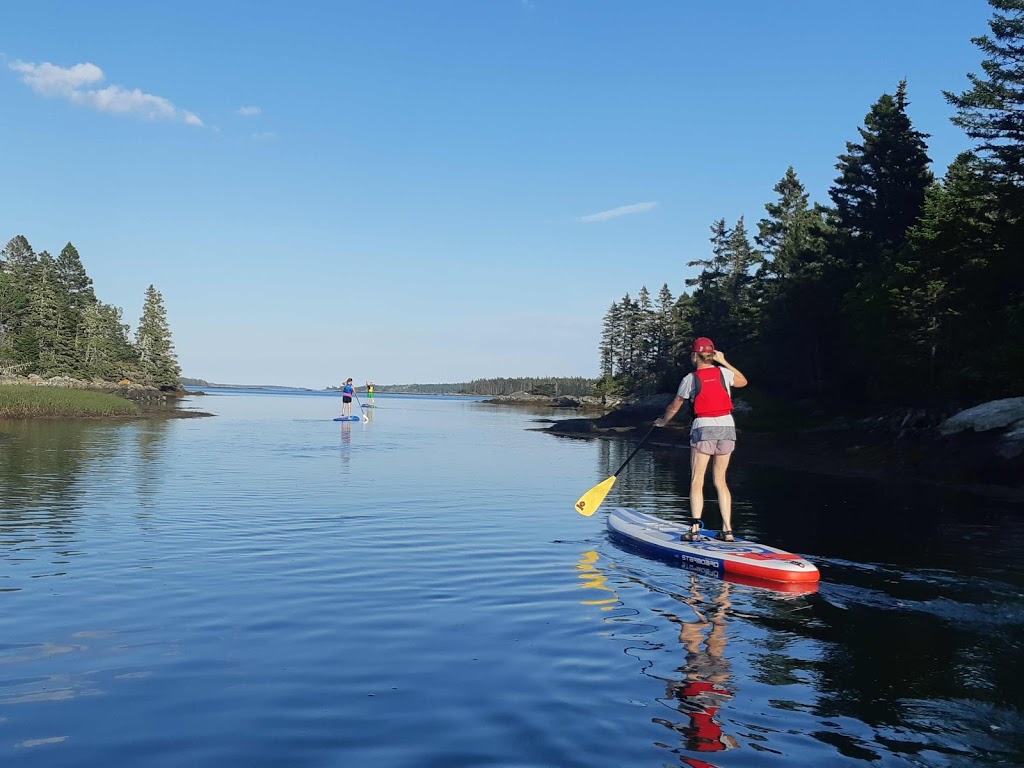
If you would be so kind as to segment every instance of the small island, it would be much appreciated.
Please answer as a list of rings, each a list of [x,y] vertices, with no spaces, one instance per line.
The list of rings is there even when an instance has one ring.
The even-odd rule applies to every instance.
[[[119,307],[100,301],[75,246],[69,241],[56,258],[45,250],[37,254],[25,236],[17,234],[0,252],[0,418],[183,416],[205,415],[176,408],[178,398],[186,393],[181,384],[180,370],[162,296],[152,284],[146,289],[142,313],[132,337]]]

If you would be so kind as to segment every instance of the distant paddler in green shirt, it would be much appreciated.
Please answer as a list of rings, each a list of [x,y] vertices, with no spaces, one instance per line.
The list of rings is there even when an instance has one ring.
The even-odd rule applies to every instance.
[[[366,384],[367,396],[369,402],[367,407],[375,407],[374,402],[374,386],[372,382],[367,382]]]

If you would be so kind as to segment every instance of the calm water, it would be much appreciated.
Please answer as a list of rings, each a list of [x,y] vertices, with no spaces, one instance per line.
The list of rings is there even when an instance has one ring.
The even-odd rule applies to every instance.
[[[740,531],[811,557],[824,576],[816,595],[787,595],[698,576],[620,548],[606,537],[603,510],[586,519],[572,509],[577,496],[616,470],[629,445],[561,438],[527,430],[540,413],[451,399],[380,397],[371,422],[334,423],[339,398],[320,395],[228,393],[188,401],[217,418],[129,423],[24,423],[0,425],[0,766],[630,766],[967,766],[1024,764],[1024,527],[1021,508],[921,487],[905,488],[750,467],[739,452],[733,477]],[[659,450],[638,454],[606,503],[641,507],[668,517],[686,512],[686,455]]]

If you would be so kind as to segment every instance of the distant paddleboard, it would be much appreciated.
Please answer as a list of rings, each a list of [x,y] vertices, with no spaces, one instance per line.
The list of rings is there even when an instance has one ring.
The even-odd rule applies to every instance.
[[[332,420],[336,421],[361,421],[361,416],[347,416],[337,417]]]
[[[695,542],[683,541],[680,536],[689,531],[691,527],[682,523],[670,522],[627,508],[617,508],[610,511],[606,524],[611,533],[625,542],[658,556],[673,560],[685,568],[717,577],[752,584],[758,581],[773,582],[764,586],[775,589],[813,591],[820,577],[818,569],[806,559],[786,551],[736,537],[735,542],[726,542],[712,538],[716,531],[704,531]]]

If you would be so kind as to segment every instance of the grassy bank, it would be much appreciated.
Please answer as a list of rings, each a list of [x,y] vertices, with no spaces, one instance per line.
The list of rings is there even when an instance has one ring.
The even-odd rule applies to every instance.
[[[94,391],[57,387],[0,385],[0,418],[61,417],[97,417],[138,415],[141,411],[136,403],[114,395]]]

